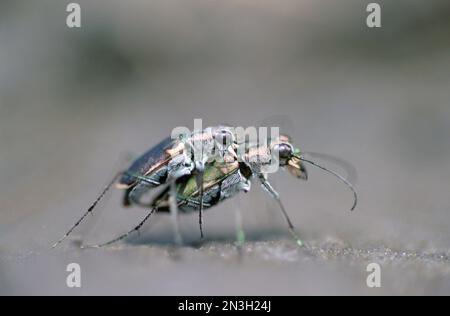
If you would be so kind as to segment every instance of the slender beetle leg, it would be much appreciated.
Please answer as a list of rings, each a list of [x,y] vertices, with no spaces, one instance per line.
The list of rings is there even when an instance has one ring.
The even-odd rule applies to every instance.
[[[242,249],[245,243],[246,238],[245,233],[243,229],[243,224],[241,208],[239,203],[235,210],[235,215],[236,235],[236,244],[238,251],[238,252],[241,256],[242,253]]]
[[[176,181],[175,180],[171,180],[170,186],[169,197],[169,207],[173,226],[174,238],[176,245],[181,246],[183,245],[183,240],[180,232],[179,225],[179,218],[178,214],[179,212],[178,208],[177,193]]]
[[[97,205],[109,190],[112,186],[119,178],[123,173],[121,172],[117,174],[114,177],[108,184],[97,198],[91,205],[88,209],[82,216],[69,230],[62,238],[55,243],[52,247],[53,248],[57,247],[60,244],[82,223],[88,215],[93,213],[93,211]]]
[[[127,172],[118,172],[114,177],[108,184],[101,193],[91,205],[88,209],[81,217],[69,230],[65,235],[52,246],[52,249],[56,247],[64,241],[86,218],[89,214],[93,214],[95,208],[105,195],[116,182],[122,175],[126,174],[142,181],[144,181],[150,184],[154,184],[154,181],[144,176],[137,175]],[[137,227],[136,231],[139,231],[139,229],[143,224],[150,216],[156,209],[155,209],[145,218],[142,224]],[[127,237],[129,233],[122,238],[112,241],[114,242]],[[103,245],[97,245],[100,246],[105,246]],[[106,244],[113,243],[111,242]]]
[[[282,202],[278,193],[271,185],[263,174],[259,174],[258,177],[263,187],[271,196],[273,198],[276,200],[283,214],[288,225],[289,230],[292,236],[295,240],[298,246],[303,247],[304,245],[303,241],[300,239],[295,230],[295,228]]]
[[[205,167],[203,162],[196,164],[196,184],[198,189],[199,195],[199,224],[201,239],[205,238],[204,237],[203,228],[203,210],[204,180],[204,171]]]
[[[82,246],[81,248],[85,249],[88,248],[101,248],[112,244],[122,240],[126,238],[131,234],[134,232],[140,232],[140,230],[145,223],[155,211],[156,211],[157,207],[154,207],[138,225],[134,228],[128,232],[106,243],[97,245]]]

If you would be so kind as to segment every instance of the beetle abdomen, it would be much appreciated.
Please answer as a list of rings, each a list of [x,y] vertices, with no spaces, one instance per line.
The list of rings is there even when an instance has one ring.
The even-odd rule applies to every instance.
[[[138,180],[140,181],[125,191],[124,206],[128,206],[132,204],[141,205],[139,206],[149,207],[148,203],[142,202],[142,197],[148,193],[152,189],[166,182],[167,178],[167,166],[163,166],[150,176],[145,177],[149,181],[142,180]]]
[[[129,187],[140,181],[133,176],[134,175],[140,176],[144,175],[153,168],[167,159],[170,158],[170,153],[166,152],[170,149],[173,148],[176,142],[169,137],[168,137],[152,148],[135,161],[125,173],[122,177],[119,182],[120,186]]]

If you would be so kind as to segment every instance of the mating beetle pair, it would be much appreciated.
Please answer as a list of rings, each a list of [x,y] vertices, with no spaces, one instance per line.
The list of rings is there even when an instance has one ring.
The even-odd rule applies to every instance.
[[[127,233],[107,243],[90,247],[102,247],[126,238],[130,234],[139,230],[154,212],[171,212],[173,220],[175,240],[177,244],[181,244],[182,240],[178,227],[178,213],[198,211],[201,236],[203,237],[203,210],[212,207],[242,191],[249,192],[252,178],[257,178],[267,193],[277,201],[286,220],[291,234],[299,246],[303,245],[277,193],[268,180],[267,166],[275,164],[287,170],[298,178],[307,180],[307,173],[304,162],[333,174],[350,188],[355,196],[351,210],[355,209],[357,202],[357,195],[352,185],[339,174],[303,157],[300,150],[294,148],[289,137],[282,135],[269,139],[265,145],[255,144],[246,141],[239,143],[233,129],[227,126],[215,126],[174,139],[167,138],[151,149],[135,161],[127,171],[118,174],[108,185],[87,211],[63,237],[52,247],[55,247],[71,234],[76,227],[90,214],[112,185],[118,181],[115,187],[125,190],[123,206],[138,205],[151,209],[148,214],[139,225]],[[149,202],[144,202],[143,198],[150,190],[163,185],[163,190]],[[238,242],[242,244],[244,237],[242,228],[238,227]]]

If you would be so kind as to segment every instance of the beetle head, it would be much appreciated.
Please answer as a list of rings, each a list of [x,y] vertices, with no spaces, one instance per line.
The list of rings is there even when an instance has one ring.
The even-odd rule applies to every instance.
[[[304,180],[308,180],[308,174],[306,169],[304,165],[301,160],[297,158],[300,154],[300,150],[296,148],[292,145],[288,136],[284,135],[280,135],[280,137],[276,140],[271,143],[271,147],[272,155],[277,155],[281,167],[285,167],[290,173],[296,177]]]
[[[214,139],[219,147],[223,147],[225,148],[232,145],[235,141],[235,137],[232,130],[229,128],[225,126],[221,126],[215,130],[213,135]]]
[[[215,145],[218,150],[220,156],[223,157],[228,154],[237,159],[234,146],[236,141],[235,135],[233,131],[230,127],[224,126],[220,126],[213,131],[213,137]]]

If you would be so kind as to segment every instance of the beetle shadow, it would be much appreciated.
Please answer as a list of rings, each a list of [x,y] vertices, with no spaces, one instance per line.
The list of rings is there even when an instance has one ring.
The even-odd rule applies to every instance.
[[[233,244],[236,240],[235,234],[231,232],[218,232],[206,233],[202,240],[198,234],[192,232],[183,234],[183,246],[195,248],[200,248],[205,245],[213,242],[221,244]],[[143,234],[129,239],[125,241],[126,244],[134,246],[154,245],[163,246],[176,246],[173,233],[169,231],[169,232],[160,233],[157,235],[148,234],[148,235]],[[255,230],[245,230],[246,238],[246,242],[253,242],[275,240],[289,236],[289,234],[281,229],[273,228],[267,228],[269,229]]]

